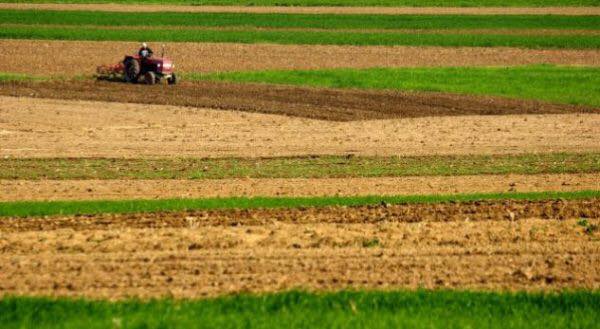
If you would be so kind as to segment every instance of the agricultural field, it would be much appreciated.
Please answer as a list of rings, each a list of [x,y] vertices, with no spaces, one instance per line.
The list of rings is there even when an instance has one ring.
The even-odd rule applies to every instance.
[[[0,6],[0,327],[5,328],[309,328],[525,328],[595,328],[600,320],[600,5],[596,0],[398,0],[316,0],[100,1],[70,0],[62,1],[1,1]],[[154,56],[173,59],[177,79],[141,74],[138,83],[124,83],[123,55],[135,54],[143,41],[154,49]]]

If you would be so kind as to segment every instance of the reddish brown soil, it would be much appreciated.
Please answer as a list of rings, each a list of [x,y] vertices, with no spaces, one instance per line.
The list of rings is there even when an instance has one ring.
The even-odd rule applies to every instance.
[[[171,296],[176,298],[210,296],[229,293],[277,291],[295,288],[315,290],[370,288],[382,289],[433,288],[533,290],[600,289],[600,241],[598,231],[587,233],[577,222],[580,217],[587,217],[591,224],[599,224],[600,204],[598,200],[581,201],[517,202],[511,201],[458,204],[314,208],[308,209],[194,212],[13,219],[3,219],[0,225],[0,294],[106,297],[110,298]]]
[[[211,157],[242,156],[249,157],[287,156],[312,154],[403,155],[463,154],[510,154],[538,152],[600,152],[600,114],[473,116],[453,116],[345,122],[333,122],[254,113],[247,113],[167,106],[4,97],[0,96],[0,155],[19,157],[184,157],[188,156]]]
[[[253,13],[309,13],[316,14],[320,13],[339,14],[447,14],[470,15],[600,15],[600,8],[596,7],[516,7],[488,7],[480,8],[458,7],[307,7],[285,6],[275,7],[247,6],[197,6],[175,5],[134,5],[112,4],[35,4],[13,3],[0,3],[0,9],[31,9],[56,10],[116,11],[121,12],[155,12],[159,11],[180,12],[230,12]]]
[[[580,106],[550,104],[538,101],[515,100],[497,97],[460,95],[456,94],[408,92],[348,90],[300,87],[260,84],[241,84],[217,82],[182,82],[175,87],[166,85],[149,86],[99,81],[55,81],[51,82],[40,82],[0,83],[0,95],[81,100],[108,101],[124,103],[158,104],[267,113],[334,121],[343,121],[440,116],[533,114],[600,113],[600,109],[596,109]]]
[[[382,67],[449,66],[476,66],[540,64],[600,66],[600,50],[546,50],[503,48],[406,47],[368,46],[333,46],[245,44],[191,43],[166,43],[167,53],[175,62],[179,72],[209,72],[284,69],[354,68]],[[0,72],[10,72],[41,75],[58,75],[65,76],[88,75],[95,73],[96,67],[102,64],[112,64],[122,60],[123,56],[133,52],[139,47],[139,43],[127,42],[58,41],[17,40],[0,40]]]
[[[489,175],[448,177],[444,176],[422,177],[341,178],[311,179],[249,179],[189,180],[37,180],[33,181],[21,180],[0,180],[0,201],[36,200],[125,199],[190,198],[245,196],[273,196],[394,195],[478,193],[514,192],[600,190],[600,173],[586,174],[516,175]]]

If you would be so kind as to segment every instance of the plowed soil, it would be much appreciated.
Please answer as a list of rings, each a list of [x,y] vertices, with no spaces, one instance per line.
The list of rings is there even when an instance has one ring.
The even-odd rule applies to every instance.
[[[241,84],[217,82],[186,82],[178,84],[176,88],[165,85],[149,86],[99,81],[66,81],[68,82],[0,83],[0,95],[82,100],[109,101],[124,103],[158,104],[267,113],[334,121],[344,121],[441,116],[474,115],[542,114],[591,113],[600,114],[600,109],[579,106],[550,104],[538,101],[514,100],[496,97],[433,93],[348,90],[298,87],[261,84]]]
[[[308,7],[286,6],[275,7],[247,6],[203,6],[169,5],[134,5],[112,4],[35,4],[13,3],[0,3],[0,9],[28,9],[51,10],[74,10],[97,11],[138,12],[228,12],[251,13],[295,13],[318,14],[429,14],[483,15],[600,15],[600,7],[534,7],[530,8],[524,7],[513,8],[507,7],[470,8],[466,7],[325,7]]]
[[[261,292],[293,289],[327,290],[360,288],[393,289],[426,287],[435,288],[525,290],[600,289],[600,242],[598,230],[587,233],[578,222],[578,217],[588,217],[590,223],[597,224],[600,217],[600,202],[595,200],[580,201],[517,202],[513,201],[455,204],[386,206],[308,209],[167,213],[45,218],[7,219],[0,221],[0,294],[14,294],[121,298],[126,297],[198,297],[240,292]]]
[[[488,175],[447,177],[443,176],[423,177],[342,178],[324,179],[230,179],[208,180],[44,180],[38,181],[16,180],[0,180],[0,201],[40,200],[119,199],[196,198],[242,196],[281,196],[382,195],[449,194],[515,192],[600,190],[600,173],[587,174],[517,175]]]
[[[195,43],[166,43],[167,55],[173,59],[179,72],[211,72],[280,69],[364,68],[373,67],[464,66],[518,65],[543,63],[561,65],[575,65],[600,66],[600,50],[541,50],[508,48],[396,47],[374,46],[365,47],[355,46],[327,46],[293,45]],[[139,49],[139,44],[130,42],[58,41],[12,40],[0,40],[0,72],[10,72],[41,75],[58,75],[65,76],[90,75],[94,73],[98,65],[118,63],[125,54],[129,54]]]
[[[600,114],[518,115],[490,116],[454,116],[346,122],[332,122],[272,115],[168,106],[0,97],[0,155],[19,157],[157,157],[179,156],[221,157],[230,156],[253,157],[285,156],[315,154],[401,155],[464,154],[497,154],[537,152],[600,152]]]

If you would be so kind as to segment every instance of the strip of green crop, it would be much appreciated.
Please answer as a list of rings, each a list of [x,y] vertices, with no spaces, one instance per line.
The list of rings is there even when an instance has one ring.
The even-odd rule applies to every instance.
[[[558,103],[584,105],[600,107],[600,67],[564,67],[545,65],[535,65],[533,66],[507,67],[457,67],[342,69],[282,71],[231,72],[212,74],[186,74],[186,80],[209,80],[279,84],[339,88],[380,89],[418,91],[433,91],[482,95],[492,95],[523,99],[541,100]]]
[[[43,77],[34,76],[25,74],[7,73],[0,72],[0,82],[19,81],[36,81],[47,80],[47,78]]]
[[[305,28],[328,29],[468,29],[533,29],[600,29],[600,16],[519,15],[386,15],[364,14],[288,14],[266,13],[203,13],[165,12],[121,12],[30,10],[0,10],[0,22],[7,24],[75,25],[116,26],[155,26],[200,27],[244,27],[267,28]]]
[[[355,7],[359,6],[394,7],[402,6],[419,7],[537,7],[560,6],[599,6],[598,0],[4,0],[1,2],[10,3],[102,3],[125,4],[166,4],[189,5],[220,5],[231,6],[235,5],[244,6],[342,6]]]
[[[265,295],[240,295],[201,300],[178,300],[164,299],[146,301],[132,300],[115,302],[24,297],[5,297],[0,300],[0,322],[5,329],[96,328],[302,328],[520,328],[595,328],[600,321],[600,293],[588,291],[549,293],[529,293],[446,291],[412,291],[372,292],[364,291],[321,293],[289,292]]]
[[[547,192],[513,193],[476,194],[442,195],[388,196],[326,197],[255,197],[251,198],[243,197],[192,199],[127,200],[101,201],[28,201],[0,202],[0,216],[11,217],[22,217],[60,215],[87,215],[103,213],[129,213],[169,211],[227,209],[284,208],[342,206],[359,206],[379,204],[383,202],[392,204],[459,202],[465,202],[485,200],[535,200],[572,199],[587,199],[600,197],[600,191],[578,191],[574,192]]]
[[[558,35],[548,36],[526,35],[438,34],[381,33],[336,32],[320,31],[284,31],[262,30],[245,31],[229,30],[204,30],[126,29],[73,28],[67,27],[2,26],[0,30],[0,38],[9,39],[75,40],[106,41],[150,41],[199,42],[249,43],[297,44],[318,45],[393,45],[467,47],[514,47],[539,49],[544,48],[591,49],[600,49],[600,38],[596,36],[580,35]]]
[[[543,174],[588,173],[600,172],[600,153],[551,153],[545,154],[495,155],[423,156],[397,157],[357,157],[333,156],[265,158],[224,158],[132,159],[83,158],[25,159],[0,159],[0,179],[25,179],[29,180],[48,179],[215,179],[238,178],[319,178],[372,177],[480,175],[489,174]]]

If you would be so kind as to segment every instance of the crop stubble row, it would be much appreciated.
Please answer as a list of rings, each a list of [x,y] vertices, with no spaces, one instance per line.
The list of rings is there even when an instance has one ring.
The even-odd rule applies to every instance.
[[[367,195],[413,195],[515,192],[530,192],[600,190],[600,174],[596,173],[583,174],[506,175],[443,176],[355,178],[292,179],[278,178],[269,179],[255,178],[204,180],[132,180],[128,179],[116,180],[0,180],[0,201],[47,200],[118,200],[141,199],[229,197],[239,196],[254,197],[258,196],[277,197],[325,196],[338,195],[344,196]]]
[[[2,293],[107,298],[172,296],[178,298],[200,297],[239,292],[262,292],[292,289],[329,290],[356,288],[392,289],[425,287],[430,288],[524,289],[528,290],[599,289],[600,248],[597,231],[586,233],[584,226],[578,224],[580,216],[597,225],[600,215],[600,201],[592,199],[571,201],[498,201],[427,205],[392,205],[290,209],[227,210],[163,213],[12,219],[1,221],[0,254],[0,289]]]

